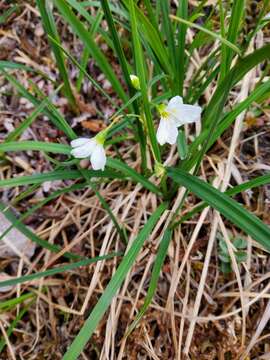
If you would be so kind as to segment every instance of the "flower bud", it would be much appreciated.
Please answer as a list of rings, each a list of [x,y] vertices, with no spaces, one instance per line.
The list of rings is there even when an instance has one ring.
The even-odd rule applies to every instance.
[[[163,175],[164,175],[166,171],[164,166],[161,163],[157,162],[156,162],[154,167],[155,175],[158,177],[163,177]]]
[[[140,82],[139,78],[135,75],[131,74],[130,77],[131,82],[133,86],[136,90],[140,90]]]

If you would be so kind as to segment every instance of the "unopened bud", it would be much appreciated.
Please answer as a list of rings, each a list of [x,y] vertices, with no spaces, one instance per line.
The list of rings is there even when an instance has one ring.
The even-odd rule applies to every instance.
[[[157,162],[156,162],[154,167],[155,173],[156,176],[159,177],[163,177],[163,175],[164,175],[166,171],[164,166],[161,163]]]
[[[136,90],[140,90],[140,82],[139,78],[135,75],[131,74],[130,77],[131,82],[133,86]]]

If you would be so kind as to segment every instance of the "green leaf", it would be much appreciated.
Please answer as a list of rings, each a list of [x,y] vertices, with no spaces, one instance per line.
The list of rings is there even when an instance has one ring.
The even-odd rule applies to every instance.
[[[17,4],[13,5],[15,6],[12,6],[5,11],[0,15],[0,25],[4,24],[8,19],[15,11],[16,13],[19,8]]]
[[[243,18],[246,0],[238,0],[237,1],[233,1],[233,3],[231,11],[230,22],[227,39],[230,43],[235,44],[236,44],[238,37],[240,28],[243,22]],[[227,68],[227,72],[229,70],[232,60],[233,54],[230,48],[227,53],[226,64]]]
[[[127,336],[131,333],[145,313],[152,300],[156,290],[161,269],[163,265],[167,252],[170,241],[171,240],[172,230],[168,229],[165,230],[167,231],[165,231],[158,250],[153,268],[150,282],[146,297],[145,298],[144,303],[139,312],[132,323],[128,328],[126,336]]]
[[[77,108],[75,98],[73,94],[67,70],[65,64],[63,55],[60,49],[55,46],[53,42],[50,42],[56,61],[59,72],[62,79],[64,83],[64,93],[66,96],[73,111],[77,112]],[[37,5],[39,9],[41,16],[45,33],[58,41],[60,41],[57,31],[56,25],[53,16],[49,3],[45,0],[36,0]]]
[[[143,36],[147,40],[147,44],[149,44],[153,50],[165,73],[171,76],[172,73],[171,64],[169,60],[168,52],[161,38],[159,29],[156,29],[154,25],[150,21],[143,13],[139,8],[133,0],[134,11],[134,15],[137,20],[136,23],[139,24],[138,28]],[[130,5],[130,0],[122,0],[122,1],[128,10]],[[134,36],[134,27],[131,34]],[[139,38],[140,43],[143,42]],[[132,19],[131,24],[132,26]]]
[[[230,265],[231,261],[230,257],[227,253],[219,252],[218,255],[219,259],[223,262],[225,263],[229,263]]]
[[[58,42],[54,39],[49,37],[52,42],[61,49],[62,52],[69,58],[71,62],[73,62],[76,67],[80,70],[81,74],[84,74],[87,78],[93,85],[105,98],[109,100],[111,104],[115,107],[117,107],[116,103],[114,101],[111,97],[111,96],[107,94],[107,93],[92,76],[88,74],[88,73],[72,55]]]
[[[228,274],[228,273],[232,272],[231,264],[229,263],[221,262],[221,270],[224,274]]]
[[[0,303],[0,310],[3,311],[7,311],[14,308],[17,305],[22,303],[25,301],[34,297],[36,297],[36,294],[32,293],[27,293],[17,297],[1,302]]]
[[[203,136],[204,138],[194,142],[190,148],[190,156],[181,164],[181,168],[185,170],[190,170],[196,164],[196,169],[200,166],[201,160],[204,154],[207,150],[212,142],[213,136],[214,135],[219,121],[222,116],[225,105],[231,88],[239,82],[245,75],[249,71],[263,61],[270,58],[270,45],[266,45],[259,49],[239,60],[237,64],[232,68],[217,88],[203,115],[202,123],[203,125]]]
[[[228,196],[233,196],[239,193],[255,187],[261,186],[270,183],[270,173],[265,175],[264,175],[243,183],[243,184],[238,185],[230,189],[225,192]],[[190,219],[196,214],[203,210],[207,205],[206,203],[202,203],[198,205],[193,209],[193,210],[189,212],[180,219],[182,220],[175,222],[177,223],[173,224],[173,229],[181,223]]]
[[[218,211],[237,226],[248,234],[255,240],[263,246],[270,252],[270,228],[254,215],[250,213],[242,206],[225,194],[216,189],[212,186],[196,177],[189,174],[180,169],[168,168],[168,176],[172,178],[177,183],[185,187]]]
[[[88,50],[95,60],[97,64],[110,82],[115,90],[123,101],[126,102],[128,98],[121,84],[117,78],[110,64],[92,37],[80,21],[75,15],[69,7],[64,0],[53,0],[58,9],[61,13],[65,20],[69,23],[73,30],[79,37],[82,41],[84,45]]]
[[[120,160],[116,159],[109,158],[108,160],[107,158],[107,166],[119,171],[124,175],[129,177],[133,179],[135,182],[139,183],[145,188],[156,194],[162,194],[161,190],[154,184],[152,183],[146,178],[134,170],[126,164]]]
[[[5,204],[0,201],[0,210],[5,216],[13,225],[13,226],[26,236],[28,238],[40,246],[53,252],[56,253],[62,250],[62,248],[54,244],[52,244],[42,239],[35,234],[27,227],[22,223],[18,221],[18,220],[13,213]],[[75,260],[76,259],[80,258],[80,256],[70,253],[66,252],[68,253],[63,254],[64,257]]]
[[[77,138],[76,137],[76,135],[73,130],[66,121],[65,119],[53,105],[48,102],[47,105],[50,109],[51,110],[44,109],[44,112],[49,118],[56,127],[62,131],[71,139]],[[18,82],[12,75],[8,74],[5,70],[0,68],[0,70],[4,75],[9,82],[14,86],[19,93],[33,104],[38,107],[41,103],[41,101],[35,98],[30,92],[25,89],[23,85]]]
[[[54,171],[43,173],[30,175],[28,176],[23,176],[15,177],[10,179],[0,180],[0,187],[20,186],[24,185],[35,184],[39,184],[43,183],[47,181],[66,180],[79,180],[83,178],[82,173],[78,170],[52,170]],[[88,179],[93,178],[123,178],[121,175],[117,173],[110,170],[99,171],[93,170],[86,170],[83,172],[87,175]]]
[[[76,360],[92,335],[98,324],[107,310],[113,298],[116,294],[127,274],[136,260],[137,257],[144,243],[150,234],[160,217],[167,207],[167,203],[162,203],[151,216],[138,235],[134,240],[130,248],[124,257],[100,298],[91,313],[87,320],[86,320],[79,333],[63,357],[63,360]]]
[[[235,45],[215,32],[211,31],[204,27],[197,24],[191,22],[185,19],[172,15],[170,15],[171,18],[186,25],[190,27],[195,28],[209,35],[218,40],[225,45],[231,49],[239,55],[241,55],[241,52],[239,48]]]
[[[247,260],[247,255],[246,251],[238,251],[234,253],[236,254],[235,255],[237,263],[239,263],[243,262]]]
[[[144,110],[145,116],[145,121],[149,138],[150,140],[151,146],[155,160],[159,162],[161,161],[160,152],[156,137],[151,111],[148,95],[145,66],[145,60],[139,36],[138,29],[138,21],[137,16],[138,12],[135,11],[136,5],[133,0],[128,1],[129,6],[128,7],[130,15],[130,19],[132,32],[131,31],[134,50],[134,54],[136,66],[137,74],[139,78],[142,96]]]
[[[229,254],[226,242],[222,237],[219,241],[219,246],[221,250],[222,253],[229,256]]]
[[[180,129],[178,134],[177,141],[177,147],[179,156],[181,160],[183,160],[187,157],[188,151],[188,147],[186,142],[185,131],[181,129]]]
[[[21,141],[19,142],[13,141],[9,142],[5,142],[0,144],[0,151],[4,152],[13,151],[23,151],[32,150],[48,152],[60,154],[63,154],[70,155],[71,147],[68,145],[54,143],[50,143],[35,141]]]
[[[244,238],[240,237],[238,237],[233,241],[233,245],[238,249],[246,249],[247,247],[247,242]]]
[[[185,44],[187,27],[184,23],[180,23],[178,24],[177,25],[178,33],[177,38],[178,36],[178,45],[176,49],[177,59],[178,59],[176,63],[176,72],[174,82],[175,80],[175,95],[178,94],[182,96],[183,94],[183,87],[185,75],[185,62],[186,58],[185,49]],[[177,11],[177,16],[180,18],[187,19],[188,15],[188,0],[181,0],[179,3]]]
[[[6,139],[6,142],[14,141],[16,139],[29,127],[30,127],[34,120],[40,115],[47,105],[49,100],[49,97],[46,97],[36,108],[32,113],[32,114],[25,119],[19,126],[10,133],[8,135]],[[58,92],[58,88],[53,94],[53,96]]]
[[[17,316],[15,318],[11,323],[6,332],[8,338],[9,337],[10,337],[17,325],[32,304],[34,300],[33,300],[26,305],[25,305],[23,309],[21,309]],[[2,336],[0,343],[0,353],[2,352],[5,347],[6,343],[6,341],[4,337]],[[32,295],[35,296],[35,294]]]
[[[0,288],[2,287],[20,284],[23,283],[41,278],[51,276],[68,271],[81,267],[86,266],[99,261],[111,259],[114,257],[123,255],[120,253],[113,253],[107,255],[99,256],[89,259],[87,259],[72,263],[44,271],[31,274],[3,281],[0,282]]]

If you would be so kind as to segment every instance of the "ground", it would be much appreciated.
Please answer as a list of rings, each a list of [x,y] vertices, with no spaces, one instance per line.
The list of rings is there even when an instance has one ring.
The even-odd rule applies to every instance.
[[[169,214],[165,213],[144,246],[133,267],[80,359],[175,359],[190,337],[189,359],[238,359],[239,349],[251,346],[250,359],[270,359],[269,330],[269,255],[259,245],[211,209],[206,208],[203,212],[182,223],[175,231],[160,276],[156,293],[146,313],[132,333],[125,338],[126,330],[143,304],[148,289],[152,267],[160,240],[161,225]],[[23,284],[1,294],[1,303],[28,293],[33,295],[31,299],[0,312],[1,333],[6,337],[6,330],[18,314],[22,315],[11,335],[8,344],[2,351],[0,358],[41,359],[60,359],[82,326],[117,267],[119,259],[115,258]],[[41,238],[83,257],[93,257],[114,252],[123,252],[126,247],[93,190],[84,188],[57,197],[23,220]],[[256,104],[229,129],[209,151],[201,166],[201,179],[215,178],[218,185],[229,171],[230,185],[236,185],[270,171],[269,110],[256,113]],[[54,78],[58,77],[54,59],[34,1],[18,2],[18,7],[1,26],[0,53],[1,60],[15,61],[41,71]],[[119,222],[125,225],[132,241],[150,213],[154,211],[159,201],[157,196],[128,181],[113,180],[100,184],[100,193],[110,206]],[[65,117],[77,135],[91,136],[105,126],[107,120],[113,113],[113,107],[85,79],[80,94],[76,94],[78,109],[77,114],[72,111],[61,91],[53,95],[53,102]],[[34,109],[33,105],[19,94],[5,77],[0,76],[0,141],[4,140]],[[15,215],[22,214],[53,192],[72,185],[72,180],[59,180],[32,187],[25,186],[0,189],[1,202],[12,205]],[[2,179],[45,172],[53,169],[51,160],[40,151],[9,153],[1,158],[0,175]],[[1,272],[11,276],[41,271],[66,262],[62,256],[36,246],[32,258],[9,256],[1,260]],[[218,243],[215,228],[224,226],[223,236],[243,237],[247,243],[247,258],[238,268],[225,275],[221,270],[221,262],[218,255]],[[39,115],[19,139],[69,144],[67,137],[53,125],[46,116]],[[240,194],[234,198],[269,225],[270,186],[266,185]],[[39,88],[45,94],[51,96],[56,87],[40,75],[22,70],[9,70],[11,74],[35,95]],[[139,171],[138,144],[131,140],[125,142],[121,148],[112,145],[108,150],[110,155],[120,154],[133,168]],[[82,53],[82,46],[58,15],[55,15],[63,44],[77,57]],[[110,85],[90,58],[88,69],[92,76],[119,102]],[[251,88],[253,80],[260,76],[262,70],[258,67],[234,91],[240,94]],[[193,195],[188,195],[182,216],[196,206],[200,201]],[[101,43],[102,50],[110,57],[116,73],[121,74],[117,60],[107,47]],[[77,68],[69,63],[70,80],[76,82]],[[175,164],[177,151],[175,146],[169,154],[170,165]],[[256,41],[269,42],[268,34],[261,32]],[[0,1],[1,12],[10,8],[10,1]],[[212,90],[210,86],[201,102],[208,102]],[[54,159],[60,161],[66,158],[62,155],[55,155]],[[81,166],[88,168],[90,163],[84,159]],[[197,308],[196,324],[191,318]],[[207,261],[209,266],[205,274],[202,269]],[[198,56],[204,57],[207,52],[206,47]],[[231,102],[235,103],[236,96],[233,92]],[[203,296],[196,302],[198,291]],[[228,169],[230,155],[234,159]],[[176,201],[181,200],[181,191]],[[205,286],[200,286],[203,277]]]

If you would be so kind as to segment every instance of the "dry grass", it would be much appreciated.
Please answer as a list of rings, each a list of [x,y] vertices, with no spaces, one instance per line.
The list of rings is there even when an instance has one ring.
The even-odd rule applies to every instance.
[[[270,310],[269,255],[248,237],[248,257],[246,262],[238,267],[227,231],[239,233],[216,212],[206,207],[201,214],[184,223],[175,231],[160,278],[156,294],[145,316],[129,337],[125,337],[126,330],[143,303],[148,287],[151,270],[161,235],[182,198],[185,190],[180,189],[172,209],[161,217],[151,237],[145,244],[132,270],[126,277],[124,284],[112,303],[109,310],[82,354],[80,359],[219,359],[270,359],[269,324]],[[1,302],[29,291],[36,293],[36,298],[8,340],[6,330],[19,312],[21,304],[11,311],[0,314],[0,329],[7,343],[6,349],[1,355],[1,359],[61,359],[65,350],[75,336],[117,267],[117,259],[103,261],[85,268],[17,286],[11,291],[1,294]],[[45,270],[60,262],[62,253],[70,250],[81,255],[91,257],[125,249],[118,236],[112,222],[102,208],[91,189],[63,195],[27,219],[27,224],[32,227],[39,236],[53,244],[61,244],[64,250],[56,255],[38,248],[31,262],[22,257],[1,260],[1,270],[9,272],[13,276]],[[214,185],[224,191],[233,184],[239,184],[270,169],[269,114],[251,120],[251,114],[242,113],[237,119],[233,126],[211,150],[201,166],[201,177],[207,179],[214,177]],[[55,69],[36,9],[29,3],[25,3],[20,15],[11,19],[1,30],[0,46],[2,59],[12,59],[52,74]],[[137,185],[113,181],[101,186],[101,194],[109,204],[119,222],[124,225],[130,234],[129,247],[150,214],[157,208],[158,200],[154,194],[150,194]],[[4,80],[0,78],[1,90],[0,135],[1,139],[29,113],[30,105],[18,96]],[[8,161],[0,166],[0,177],[5,178],[50,170],[50,164],[41,154],[28,152],[9,155]],[[270,225],[269,211],[270,193],[269,185],[237,196],[243,204]],[[39,118],[23,136],[46,141],[65,141],[64,137],[43,118]],[[228,246],[234,272],[226,276],[220,270],[216,237],[217,231],[221,232]],[[22,212],[48,194],[53,189],[62,187],[64,182],[46,184],[16,205],[16,209]],[[231,106],[246,97],[260,76],[260,68],[247,75],[231,97]],[[137,145],[130,143],[118,150],[134,169],[139,168]],[[109,114],[113,110],[91,89],[91,106]],[[22,189],[1,190],[1,199],[10,203]],[[204,61],[204,55],[195,52],[190,64],[190,73]],[[51,90],[48,84],[36,75],[30,78],[48,94]],[[72,120],[64,99],[57,96],[56,102],[68,119]],[[184,213],[196,205],[197,199],[191,195],[186,198]],[[251,46],[256,47],[268,40],[261,31]],[[173,165],[177,158],[176,148],[172,148],[167,160],[168,164]],[[83,111],[83,118],[92,121],[98,119],[97,114],[89,113],[89,109]],[[84,83],[82,103],[88,103],[89,85]],[[89,133],[78,121],[75,130],[79,133]],[[15,75],[26,85],[26,72],[19,72]],[[205,101],[209,99],[214,90],[212,86],[206,90]],[[73,42],[74,51],[80,52],[79,45]],[[66,32],[65,40],[71,39],[71,35]],[[71,79],[76,71],[71,67]],[[187,37],[192,38],[193,34],[190,30]],[[64,35],[68,28],[62,28]],[[6,6],[3,0],[0,6]]]

